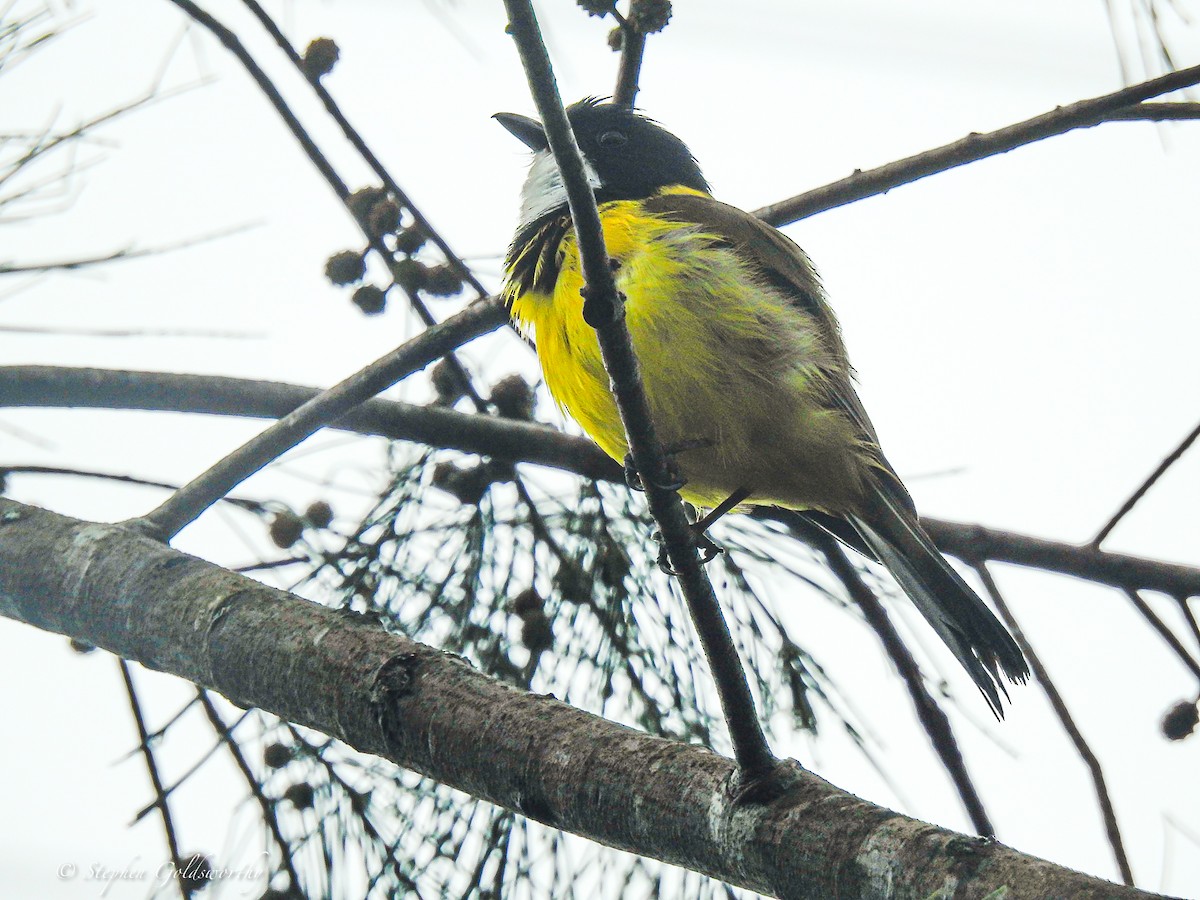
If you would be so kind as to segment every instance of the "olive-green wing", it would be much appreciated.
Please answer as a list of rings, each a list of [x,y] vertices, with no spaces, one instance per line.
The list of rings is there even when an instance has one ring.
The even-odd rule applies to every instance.
[[[729,247],[745,262],[758,271],[765,282],[778,291],[812,319],[825,341],[827,350],[838,362],[837,370],[828,372],[829,403],[848,415],[869,442],[878,446],[876,432],[850,381],[852,372],[837,321],[825,298],[816,270],[803,250],[783,233],[749,213],[704,195],[686,193],[668,193],[655,196],[645,202],[646,211],[669,220],[696,225],[720,245]]]

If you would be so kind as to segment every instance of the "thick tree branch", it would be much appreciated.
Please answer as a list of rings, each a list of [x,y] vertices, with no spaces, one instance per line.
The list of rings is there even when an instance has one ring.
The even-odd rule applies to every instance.
[[[594,328],[634,464],[641,477],[650,510],[659,528],[665,553],[685,599],[715,683],[738,763],[749,783],[768,777],[777,763],[768,746],[744,670],[713,589],[698,555],[695,537],[677,491],[663,486],[673,481],[654,425],[624,313],[624,298],[618,293],[597,206],[558,89],[530,0],[504,0],[513,37],[554,158],[566,191],[584,279],[583,319]]]
[[[381,630],[373,621],[316,605],[228,572],[119,526],[83,522],[0,498],[0,614],[82,640],[224,694],[240,706],[257,706],[546,824],[773,896],[801,898],[984,898],[1003,888],[1013,897],[1063,896],[1079,900],[1121,900],[1154,896],[1067,870],[1003,846],[940,829],[865,802],[792,765],[786,790],[768,803],[733,802],[734,763],[703,749],[641,734],[543,696],[532,695],[487,678],[456,657]]]
[[[846,178],[756,210],[755,214],[772,224],[779,226],[878,194],[932,175],[1076,129],[1090,127],[1110,120],[1192,118],[1197,114],[1197,104],[1148,104],[1145,110],[1137,104],[1154,97],[1200,83],[1200,66],[1193,66],[1106,95],[1077,102],[989,133],[974,133],[955,142],[868,170],[858,170]],[[1187,109],[1174,110],[1176,105]]]
[[[321,392],[318,388],[217,376],[32,366],[0,367],[0,407],[53,407],[154,410],[280,419]],[[491,456],[508,462],[546,465],[593,479],[624,483],[621,468],[591,441],[541,425],[378,399],[366,402],[327,426],[358,434],[424,443],[432,446]],[[980,562],[1003,562],[1066,575],[1119,589],[1152,590],[1180,598],[1200,595],[1200,568],[1143,558],[966,523],[923,517],[922,523],[942,551],[973,565]],[[771,510],[762,510],[756,516],[771,519]]]

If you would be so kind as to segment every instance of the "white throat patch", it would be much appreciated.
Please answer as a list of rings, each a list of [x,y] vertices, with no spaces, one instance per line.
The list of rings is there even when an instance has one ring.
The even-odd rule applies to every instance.
[[[561,174],[551,152],[547,149],[535,152],[531,166],[521,192],[520,227],[524,227],[535,221],[546,213],[567,203],[567,196]],[[584,165],[589,183],[594,190],[602,186],[601,180],[585,157]]]

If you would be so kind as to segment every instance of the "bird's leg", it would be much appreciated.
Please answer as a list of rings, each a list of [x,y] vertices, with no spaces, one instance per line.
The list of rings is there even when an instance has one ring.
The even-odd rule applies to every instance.
[[[715,522],[742,502],[750,495],[751,489],[743,487],[738,489],[705,515],[691,525],[697,550],[700,555],[700,564],[707,564],[725,550],[707,536],[707,531]],[[659,569],[669,575],[677,574],[667,559],[665,544],[660,549],[657,561]]]
[[[665,459],[667,471],[665,483],[656,483],[655,486],[665,490],[677,491],[687,483],[679,471],[676,458],[678,454],[686,451],[711,447],[715,443],[711,439],[698,438],[683,440],[663,445],[662,449]],[[624,475],[627,486],[631,489],[639,492],[645,490],[645,486],[635,464],[631,453],[626,453],[623,461]]]

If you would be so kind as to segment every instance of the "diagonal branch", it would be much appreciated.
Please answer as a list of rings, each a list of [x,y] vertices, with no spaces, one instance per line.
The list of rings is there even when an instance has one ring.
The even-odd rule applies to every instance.
[[[886,610],[855,568],[840,543],[816,527],[811,527],[806,538],[826,559],[832,571],[861,610],[871,627],[875,631],[905,684],[920,722],[946,771],[950,776],[977,833],[985,837],[994,837],[995,831],[967,769],[948,717],[927,690],[919,667],[888,617]]]
[[[371,233],[363,225],[362,217],[355,215],[351,203],[351,192],[269,77],[235,33],[190,0],[168,0],[206,29],[236,58],[265,96],[308,158],[363,231],[370,245],[392,274],[393,285],[400,288],[406,295],[410,305],[427,328],[437,322],[415,289],[407,287],[404,279],[397,276],[397,261],[384,243],[381,235]],[[483,404],[461,363],[452,354],[448,359],[466,393],[482,408]],[[328,98],[327,109],[332,108],[339,123],[357,137],[327,93],[322,93],[322,99]],[[382,167],[359,137],[355,146],[366,152],[365,160],[372,161],[382,172]],[[473,276],[468,279],[482,300],[487,293]],[[466,270],[465,266],[452,252],[446,259],[457,269]],[[411,205],[409,211],[416,221],[426,221]],[[398,199],[405,196],[388,176],[387,183],[396,187]],[[435,236],[431,229],[426,232],[432,240]],[[446,244],[437,236],[439,246]]]
[[[119,665],[139,737],[139,745],[144,758],[156,800],[155,804],[160,812],[170,855],[179,889],[185,900],[193,895],[189,880],[180,876],[185,870],[184,861],[179,851],[178,843],[165,789],[161,779],[142,711],[141,706],[132,678],[129,666],[125,659],[118,659]]]
[[[677,491],[662,487],[671,482],[664,453],[655,431],[624,314],[624,299],[618,294],[597,207],[571,127],[567,119],[530,0],[505,0],[512,34],[567,194],[584,277],[584,319],[594,328],[636,469],[641,475],[650,511],[659,527],[666,555],[676,576],[709,663],[740,768],[749,783],[767,777],[777,764],[763,733],[744,670],[710,582],[698,558],[695,538]]]
[[[1198,424],[1171,453],[1167,455],[1157,467],[1122,505],[1091,541],[1091,546],[1099,547],[1117,525],[1134,507],[1172,465],[1180,459],[1200,436],[1200,424]]]
[[[246,6],[298,70],[305,76],[330,116],[337,123],[343,134],[387,189],[411,215],[416,225],[442,253],[448,263],[476,293],[479,298],[488,297],[488,292],[469,268],[412,202],[409,196],[398,184],[347,118],[335,100],[317,77],[310,77],[305,71],[303,60],[274,21],[256,0],[242,0]]]
[[[1135,884],[1131,867],[1126,854],[1118,822],[1100,762],[1076,724],[1059,691],[1010,610],[985,563],[974,566],[995,606],[1029,662],[1034,677],[1046,696],[1059,721],[1091,775],[1107,836],[1124,883],[1131,886]]]
[[[505,319],[505,312],[499,305],[485,301],[472,306],[432,328],[294,410],[174,494],[140,521],[154,533],[168,540],[247,478],[331,422],[412,372],[420,369],[464,343],[497,328]]]
[[[1070,897],[1074,900],[1132,900],[1153,895],[1064,869],[990,841],[959,835],[868,803],[793,765],[787,766],[783,793],[766,803],[737,802],[735,764],[709,750],[645,735],[580,711],[549,697],[532,695],[479,674],[461,659],[390,633],[367,620],[308,602],[189,556],[121,526],[82,522],[0,497],[0,615],[82,640],[224,694],[239,705],[259,707],[543,823],[772,896],[800,898],[854,896],[869,900],[899,897],[959,896]]]
[[[1200,662],[1187,649],[1173,632],[1150,607],[1137,591],[1128,589],[1124,592],[1141,615],[1168,645],[1184,666],[1200,680]]]
[[[779,226],[878,194],[908,183],[1079,128],[1091,127],[1109,120],[1149,119],[1162,120],[1171,117],[1161,108],[1171,104],[1153,104],[1143,115],[1135,116],[1139,102],[1200,83],[1200,64],[1108,94],[1074,103],[989,133],[974,133],[955,142],[866,171],[858,170],[849,177],[754,211],[761,219]],[[1188,104],[1188,119],[1195,113],[1194,104]]]

